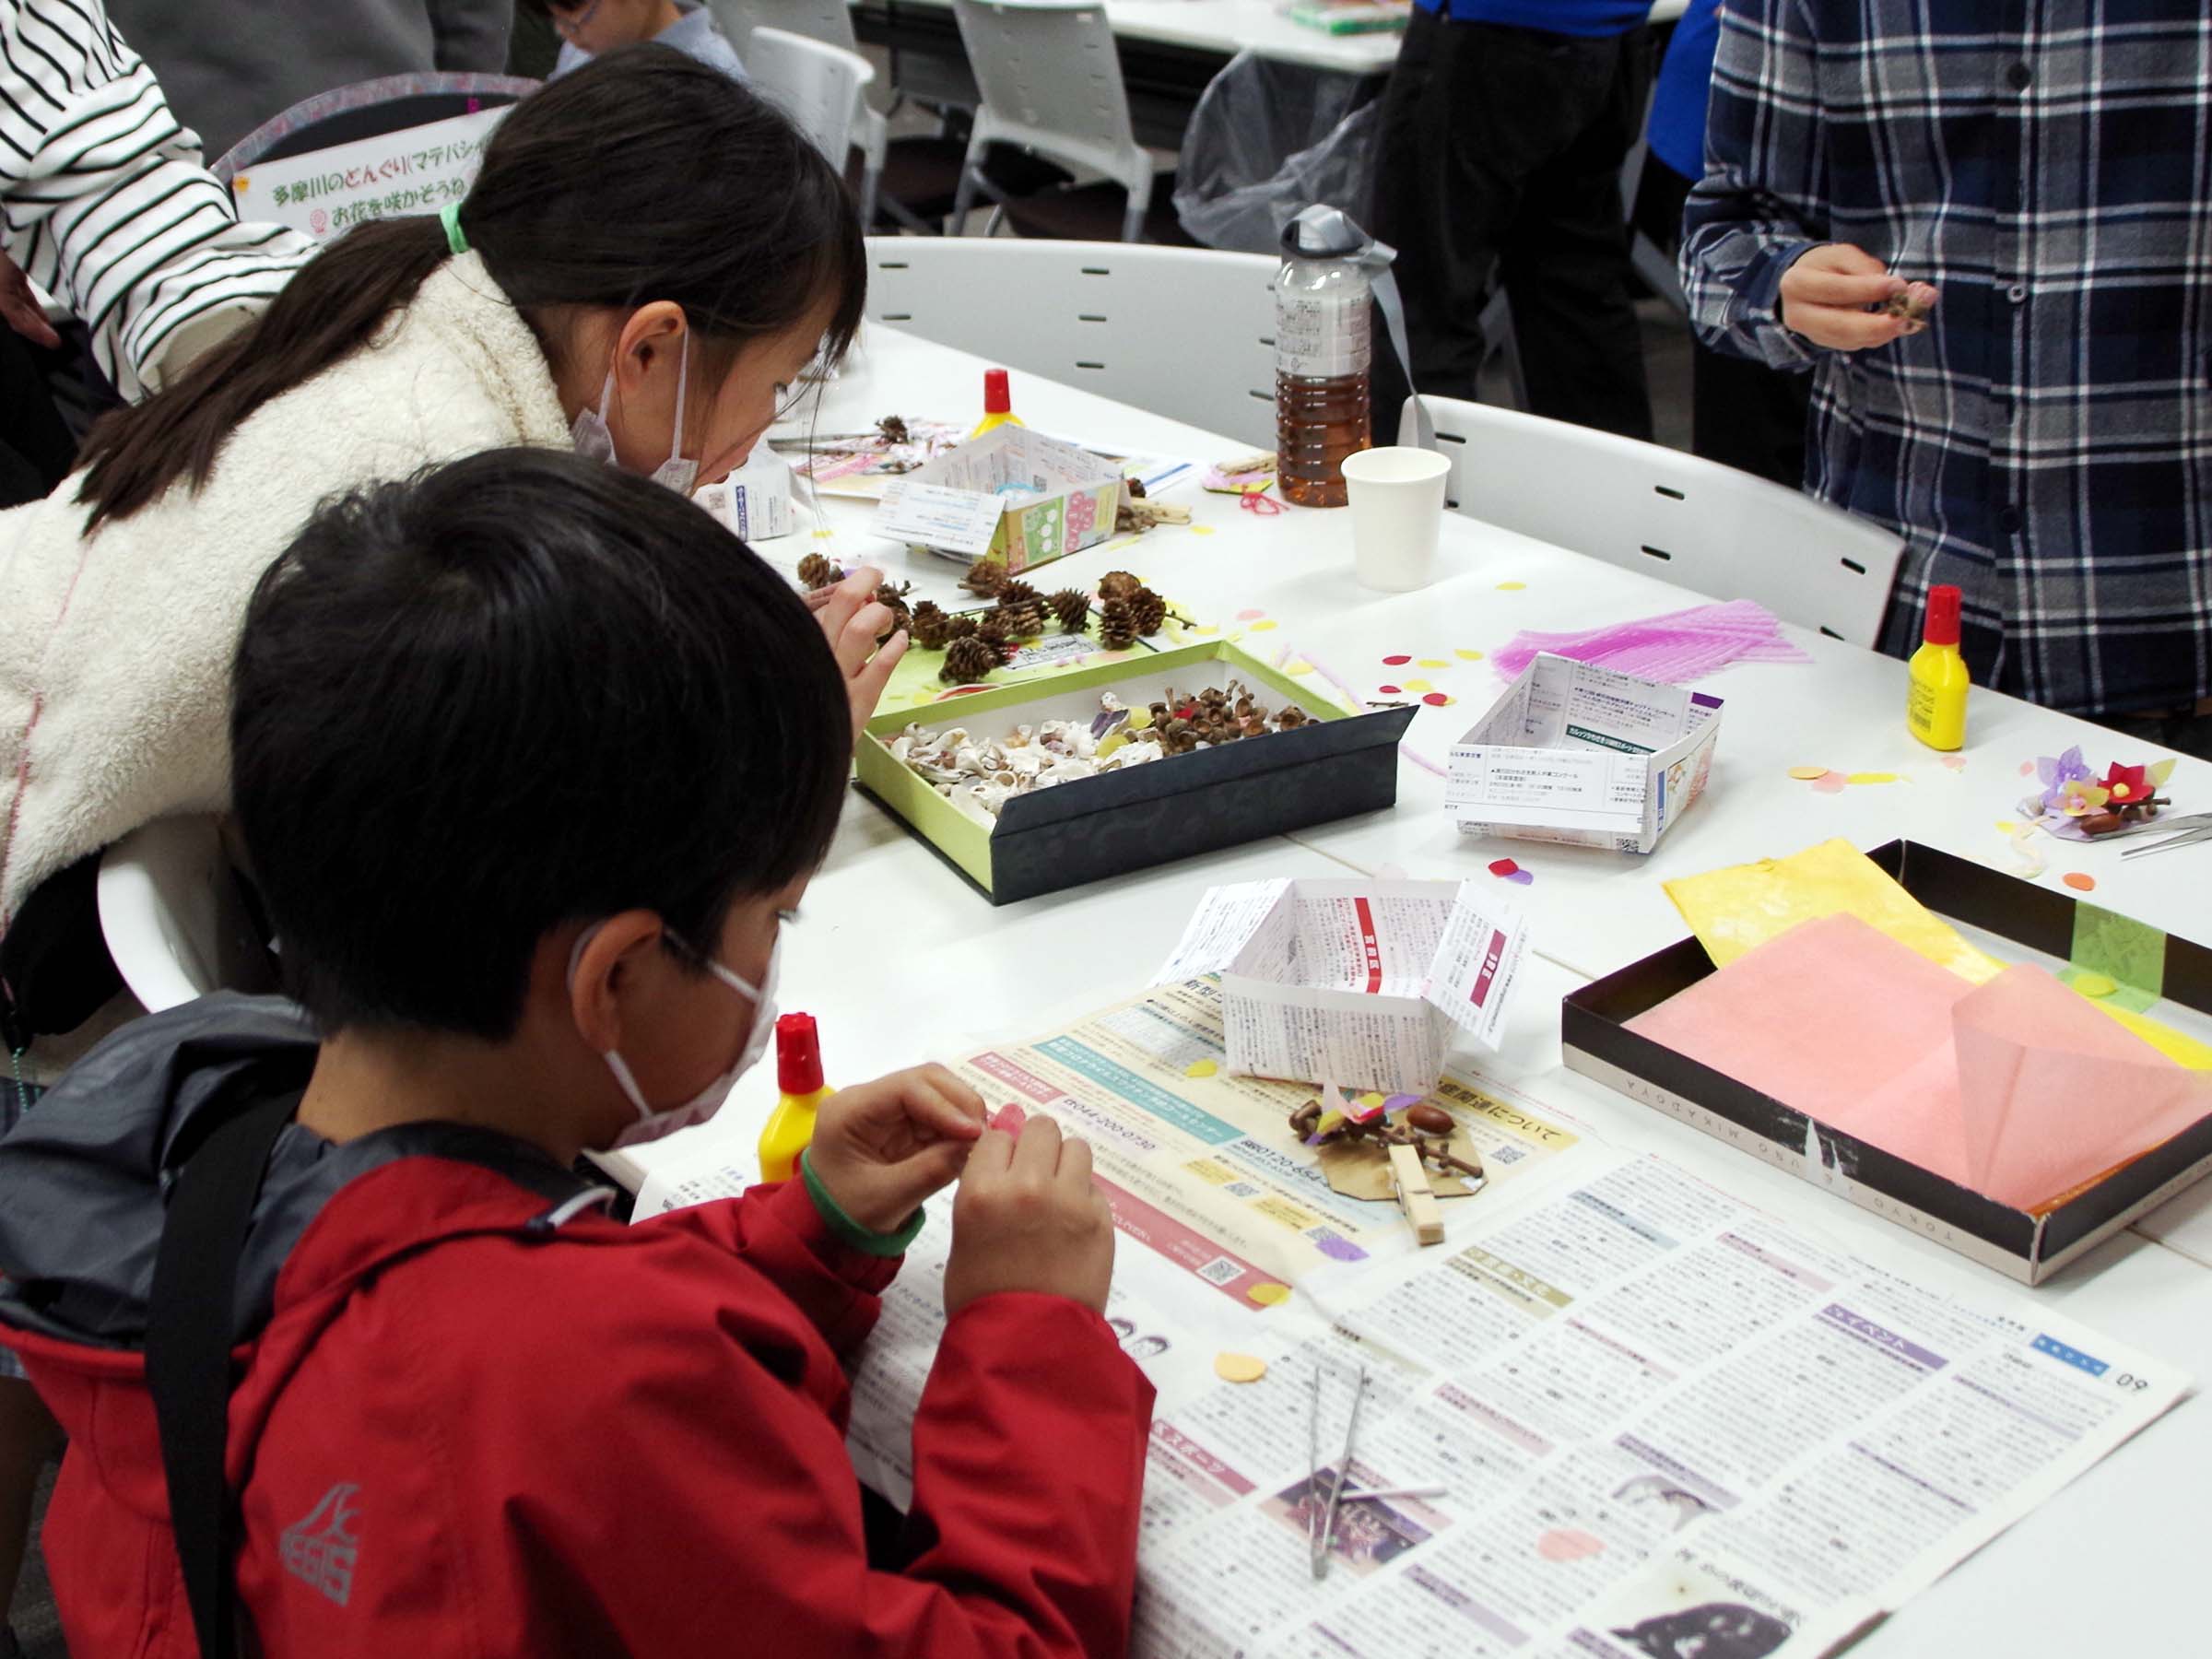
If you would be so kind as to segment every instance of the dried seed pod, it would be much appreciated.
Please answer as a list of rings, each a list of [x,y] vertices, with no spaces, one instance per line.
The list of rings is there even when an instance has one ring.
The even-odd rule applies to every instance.
[[[877,431],[887,444],[902,444],[910,441],[910,433],[907,424],[900,416],[894,414],[884,417],[877,424]]]
[[[1124,486],[1129,498],[1135,500],[1144,500],[1148,492],[1141,478],[1131,477],[1124,479]]]
[[[1125,650],[1134,645],[1137,637],[1130,606],[1125,599],[1108,599],[1101,610],[1100,629],[1100,645],[1109,650]]]
[[[998,652],[980,638],[971,637],[953,641],[947,648],[939,677],[947,683],[955,685],[974,683],[986,677],[1002,664]]]
[[[975,559],[959,584],[964,589],[984,597],[994,597],[1004,589],[1008,580],[1005,563],[985,557]]]
[[[1441,1108],[1424,1102],[1408,1107],[1405,1114],[1405,1121],[1413,1129],[1426,1135],[1449,1136],[1453,1128],[1453,1121],[1449,1112]]]
[[[1107,573],[1100,582],[1099,592],[1102,600],[1128,599],[1144,589],[1144,583],[1135,575],[1125,571],[1117,571]]]
[[[1289,731],[1308,723],[1310,718],[1296,705],[1288,705],[1277,718],[1277,730]]]
[[[1147,637],[1157,633],[1164,623],[1167,608],[1164,599],[1148,588],[1141,587],[1129,598],[1135,625],[1139,635]]]
[[[809,591],[817,591],[834,585],[842,580],[843,572],[834,562],[820,553],[809,553],[802,558],[797,566],[797,577]]]
[[[1323,1113],[1319,1100],[1310,1100],[1288,1117],[1288,1126],[1299,1138],[1302,1140],[1317,1132]]]
[[[1083,633],[1088,626],[1090,606],[1089,594],[1079,589],[1070,588],[1058,591],[1050,597],[1049,606],[1059,621],[1064,632],[1077,634]]]

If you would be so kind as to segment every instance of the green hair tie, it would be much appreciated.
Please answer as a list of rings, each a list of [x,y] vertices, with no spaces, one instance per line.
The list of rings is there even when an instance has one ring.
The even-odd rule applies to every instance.
[[[459,221],[462,204],[456,201],[448,203],[440,208],[438,216],[444,229],[450,253],[455,256],[468,252],[468,243]]]

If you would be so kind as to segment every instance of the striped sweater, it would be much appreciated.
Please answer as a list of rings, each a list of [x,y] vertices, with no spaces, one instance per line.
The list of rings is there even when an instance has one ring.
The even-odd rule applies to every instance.
[[[203,168],[197,137],[175,120],[149,70],[108,21],[100,0],[0,0],[0,241],[29,276],[88,324],[97,362],[126,397],[141,396],[262,306],[314,249],[308,238],[276,225],[237,223],[228,190]]]

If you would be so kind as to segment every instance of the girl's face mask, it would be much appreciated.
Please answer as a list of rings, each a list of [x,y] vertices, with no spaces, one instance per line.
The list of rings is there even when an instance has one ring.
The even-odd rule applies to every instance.
[[[684,496],[691,493],[700,464],[681,456],[688,388],[688,336],[679,346],[679,374],[670,454],[651,476],[653,480]],[[588,459],[618,465],[607,414],[615,384],[615,370],[610,366],[597,407],[580,411],[571,426],[571,441],[576,453]]]

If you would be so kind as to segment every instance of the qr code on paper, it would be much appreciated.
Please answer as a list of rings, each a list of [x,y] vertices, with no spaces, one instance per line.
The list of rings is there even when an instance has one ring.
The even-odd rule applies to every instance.
[[[1240,1182],[1225,1187],[1222,1191],[1228,1195],[1241,1198],[1253,1197],[1260,1192],[1260,1188],[1249,1182]]]
[[[1228,1284],[1241,1276],[1243,1270],[1241,1265],[1226,1257],[1218,1257],[1196,1268],[1197,1276],[1217,1287]]]

